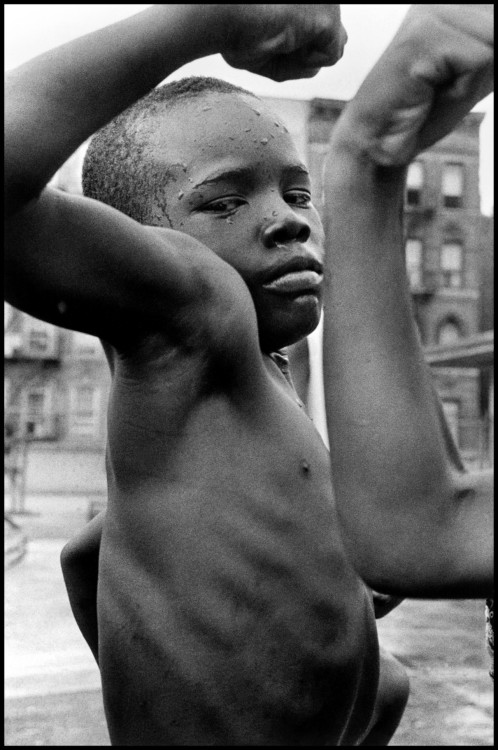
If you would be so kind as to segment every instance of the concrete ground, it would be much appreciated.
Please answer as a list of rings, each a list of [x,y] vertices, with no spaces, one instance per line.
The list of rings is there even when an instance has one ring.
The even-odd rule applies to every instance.
[[[59,553],[68,537],[85,523],[90,497],[29,497],[25,508],[33,515],[15,517],[29,538],[27,555],[5,573],[5,746],[110,745],[103,709],[98,669],[73,620],[67,600],[59,565]],[[488,674],[488,660],[484,644],[484,603],[480,601],[422,601],[408,600],[378,623],[380,642],[403,662],[410,676],[411,693],[405,714],[391,744],[395,746],[493,746],[493,686]]]

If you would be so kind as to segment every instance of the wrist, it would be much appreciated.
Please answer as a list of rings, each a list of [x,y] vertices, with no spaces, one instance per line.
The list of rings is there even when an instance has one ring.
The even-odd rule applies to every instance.
[[[231,35],[232,17],[231,6],[226,4],[192,4],[188,5],[168,6],[157,6],[161,7],[178,8],[181,16],[181,25],[180,30],[183,36],[186,36],[187,47],[186,52],[190,60],[198,59],[215,54],[222,54],[227,46]]]
[[[351,118],[344,117],[339,121],[334,129],[330,143],[325,172],[325,184],[336,189],[349,185],[349,189],[355,186],[360,193],[364,193],[368,197],[373,198],[377,188],[383,193],[385,198],[394,196],[404,189],[407,166],[403,165],[387,165],[379,157],[375,142],[361,123],[354,122]]]

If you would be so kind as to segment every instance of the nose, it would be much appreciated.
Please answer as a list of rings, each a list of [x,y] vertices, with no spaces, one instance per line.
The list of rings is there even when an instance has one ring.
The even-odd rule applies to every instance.
[[[280,244],[285,244],[291,242],[298,242],[303,243],[307,241],[311,233],[310,225],[306,219],[293,211],[288,205],[285,210],[278,213],[273,217],[271,222],[263,229],[263,243],[266,248],[270,249]]]

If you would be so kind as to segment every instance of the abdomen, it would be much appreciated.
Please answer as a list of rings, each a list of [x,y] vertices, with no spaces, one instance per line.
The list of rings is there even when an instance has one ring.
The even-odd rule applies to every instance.
[[[351,740],[357,732],[346,730],[353,711],[359,737],[368,724],[376,688],[377,642],[371,609],[363,587],[345,561],[341,550],[334,550],[333,539],[316,525],[298,522],[292,513],[284,514],[277,494],[266,505],[249,497],[239,488],[237,492],[208,492],[209,501],[198,492],[165,499],[166,514],[149,513],[147,525],[138,520],[122,535],[123,521],[105,530],[103,538],[99,590],[99,641],[105,705],[112,742],[121,745],[269,745],[338,744],[345,731]]]

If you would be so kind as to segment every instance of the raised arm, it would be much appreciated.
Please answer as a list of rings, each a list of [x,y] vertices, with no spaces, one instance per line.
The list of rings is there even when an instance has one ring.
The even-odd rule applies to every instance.
[[[484,597],[492,592],[492,482],[490,473],[465,473],[444,421],[423,356],[412,313],[403,254],[403,198],[406,167],[415,155],[452,130],[464,114],[492,89],[493,25],[492,5],[413,5],[399,32],[344,112],[333,133],[325,174],[326,228],[330,248],[324,329],[324,371],[333,481],[345,540],[360,575],[376,590],[409,597]]]
[[[8,74],[6,85],[5,188],[7,209],[6,232],[6,299],[15,306],[52,323],[98,335],[112,343],[118,343],[121,333],[141,324],[148,329],[172,325],[195,295],[196,276],[191,276],[196,254],[202,254],[202,245],[172,232],[149,229],[100,203],[44,187],[60,166],[90,135],[148,91],[179,66],[199,56],[212,53],[221,42],[213,34],[201,34],[203,6],[164,5],[153,7],[135,16],[71,42],[38,57]]]
[[[91,135],[186,62],[219,52],[232,64],[280,79],[315,74],[321,65],[334,63],[342,53],[343,39],[337,6],[309,6],[169,5],[156,5],[130,18],[76,40],[40,56],[9,73],[6,84],[5,188],[7,215],[6,285],[8,301],[33,315],[67,327],[80,328],[113,342],[126,324],[161,325],[186,318],[184,310],[175,315],[175,311],[194,300],[201,285],[192,270],[215,263],[200,244],[171,232],[146,229],[110,208],[82,198],[68,196],[45,187],[59,167]]]

